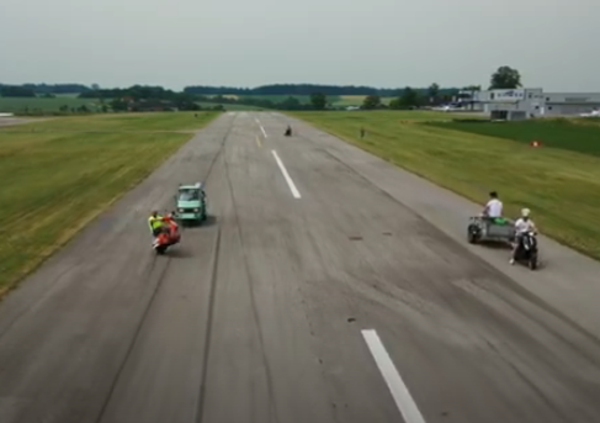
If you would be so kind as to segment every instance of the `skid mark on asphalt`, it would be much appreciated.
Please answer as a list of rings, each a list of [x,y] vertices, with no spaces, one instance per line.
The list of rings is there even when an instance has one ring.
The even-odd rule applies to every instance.
[[[145,322],[159,291],[168,268],[173,258],[167,255],[164,267],[160,272],[154,290],[138,324],[131,343],[119,368],[109,391],[106,399],[97,418],[96,423],[101,423],[112,398],[116,387],[121,375],[136,344]],[[212,325],[212,319],[216,276],[215,276],[218,259],[218,250],[220,239],[220,228],[217,228],[216,245],[214,262],[213,266],[215,270],[212,275],[211,286],[208,321],[207,325],[205,349],[202,379],[200,389],[200,398],[198,404],[198,411],[202,410],[205,389],[204,388],[208,351],[210,347],[210,337]],[[219,148],[212,158],[204,178],[205,183],[209,178],[219,157],[221,157],[227,140],[230,135],[234,125],[232,124],[228,129],[221,141]],[[159,261],[155,257],[149,270],[149,274],[151,277],[156,265]]]
[[[155,285],[147,305],[135,330],[132,340],[118,369],[115,377],[110,387],[109,391],[98,416],[95,423],[99,423],[102,421],[106,411],[115,391],[116,386],[133,350],[136,343],[140,335],[145,321],[161,287],[166,273],[171,263],[172,259],[168,258],[161,269],[156,270],[157,273]],[[152,279],[152,276],[157,268],[158,263],[162,263],[155,258],[149,270],[149,279]]]
[[[202,373],[199,394],[199,398],[196,413],[196,421],[201,423],[204,414],[207,380],[209,358],[212,336],[216,291],[217,273],[219,258],[221,235],[220,227],[218,227],[213,252],[212,269],[210,285],[208,312],[207,325],[205,333],[205,337],[202,368]]]
[[[237,236],[240,244],[243,257],[242,266],[243,264],[249,285],[250,296],[252,307],[252,311],[254,322],[258,331],[260,350],[262,355],[261,360],[262,360],[266,376],[270,407],[269,412],[272,421],[279,422],[275,406],[275,393],[273,385],[273,379],[271,367],[266,352],[263,330],[263,326],[260,321],[255,294],[248,262],[248,259],[243,236],[241,230],[240,218],[238,212],[239,208],[235,196],[229,168],[229,164],[224,154],[223,159],[224,167],[234,212],[234,218]],[[197,416],[197,422],[202,423],[204,417],[200,412]],[[208,364],[208,352],[205,356]]]

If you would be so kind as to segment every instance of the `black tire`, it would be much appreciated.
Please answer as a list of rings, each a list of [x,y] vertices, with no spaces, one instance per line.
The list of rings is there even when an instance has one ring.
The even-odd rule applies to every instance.
[[[535,253],[531,255],[528,261],[528,266],[530,269],[531,270],[536,270],[538,266],[538,262],[537,253],[536,255]]]
[[[472,244],[476,244],[478,240],[478,236],[475,232],[470,229],[468,229],[468,242]]]
[[[155,251],[157,255],[161,255],[165,254],[167,246],[160,246],[155,248]]]

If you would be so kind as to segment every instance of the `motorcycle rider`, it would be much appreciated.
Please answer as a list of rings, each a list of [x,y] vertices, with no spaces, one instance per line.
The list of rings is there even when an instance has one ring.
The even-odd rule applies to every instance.
[[[514,223],[515,229],[515,244],[513,248],[512,255],[510,260],[510,264],[514,264],[516,258],[517,252],[520,246],[523,235],[529,232],[537,233],[537,229],[534,223],[530,218],[530,209],[524,207],[521,211],[521,217]]]
[[[149,227],[154,239],[156,240],[157,236],[161,233],[163,226],[163,217],[159,215],[157,211],[153,210],[148,220]]]

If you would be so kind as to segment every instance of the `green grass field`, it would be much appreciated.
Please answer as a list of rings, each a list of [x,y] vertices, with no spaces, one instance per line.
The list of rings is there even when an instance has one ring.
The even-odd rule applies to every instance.
[[[336,99],[332,104],[333,106],[338,107],[361,106],[363,103],[366,96],[362,95],[349,95],[345,96],[341,96]],[[393,97],[382,97],[381,100],[383,104],[389,104]]]
[[[207,119],[211,119],[220,112],[168,112],[158,113],[138,113],[104,114],[92,115],[88,117],[67,117],[51,118],[45,121],[15,126],[0,127],[0,133],[5,132],[37,132],[60,131],[116,131],[120,132],[127,131],[189,131],[202,126]],[[194,117],[197,113],[198,118]]]
[[[507,139],[526,144],[536,140],[541,142],[543,146],[564,149],[600,157],[600,119],[546,119],[528,121],[493,123],[487,122],[483,123],[463,122],[439,123],[434,122],[429,124],[434,126],[488,136]]]
[[[58,95],[54,98],[44,98],[40,97],[32,98],[28,98],[0,97],[0,113],[7,112],[5,113],[46,112],[59,112],[59,109],[63,106],[76,109],[84,105],[92,112],[100,112],[102,105],[99,99],[84,99],[78,98],[76,94],[67,94],[63,95]],[[362,105],[365,97],[360,95],[356,96],[351,95],[347,96],[329,96],[328,101],[334,107],[341,107],[358,106]],[[243,101],[243,99],[253,99],[270,100],[274,102],[281,102],[286,100],[290,96],[286,95],[255,95],[241,96],[224,94],[223,97],[227,97]],[[249,105],[239,104],[222,104],[226,109],[232,111],[245,111],[262,110],[261,108]],[[306,95],[291,95],[302,103],[306,104],[310,103],[310,96]],[[201,102],[197,102],[201,107],[210,108],[219,103]],[[388,104],[393,99],[390,97],[385,97],[381,99],[384,104]],[[110,99],[105,101],[109,103]]]
[[[220,105],[222,105],[226,111],[256,111],[265,110],[262,108],[250,105],[238,104],[230,104],[224,103]],[[220,103],[199,102],[195,102],[200,106],[204,108],[211,108],[220,104]]]
[[[525,206],[531,208],[541,232],[594,258],[600,259],[600,226],[597,222],[600,205],[600,158],[594,155],[590,132],[596,131],[596,140],[600,144],[600,126],[591,123],[585,127],[585,136],[577,136],[580,124],[566,124],[572,133],[564,128],[554,136],[557,122],[545,121],[531,123],[547,137],[542,148],[533,148],[528,145],[529,136],[521,135],[521,125],[475,123],[469,130],[490,131],[494,136],[456,130],[457,125],[463,129],[465,124],[433,125],[424,121],[449,119],[450,114],[427,112],[331,112],[319,113],[307,112],[294,115],[406,169],[479,203],[484,203],[490,190],[498,190],[505,204],[508,214],[516,216],[519,209]],[[367,136],[361,140],[358,133],[362,126],[367,130]],[[484,125],[498,125],[486,129]],[[546,124],[548,129],[540,129]]]
[[[19,279],[69,239],[82,227],[106,208],[126,191],[134,186],[190,138],[190,134],[175,132],[145,132],[151,130],[188,130],[200,128],[213,119],[218,113],[201,113],[197,119],[189,112],[139,115],[115,116],[100,115],[91,117],[58,118],[45,122],[13,127],[3,127],[0,131],[0,179],[4,182],[0,188],[0,220],[11,223],[0,230],[0,293],[5,292],[16,284]],[[109,131],[104,133],[74,132],[88,130]]]
[[[281,102],[285,100],[289,97],[297,98],[302,104],[306,104],[310,103],[310,95],[249,95],[245,96],[231,95],[222,95],[225,97],[231,97],[243,101],[243,99],[254,99],[269,100],[275,102]],[[328,101],[332,106],[337,107],[359,106],[363,104],[364,98],[367,96],[361,95],[348,95],[344,96],[328,96]],[[381,99],[384,104],[388,104],[393,98],[389,97],[385,97]]]

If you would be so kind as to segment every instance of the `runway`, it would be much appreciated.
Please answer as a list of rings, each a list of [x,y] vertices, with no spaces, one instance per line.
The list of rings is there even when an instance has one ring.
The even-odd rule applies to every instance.
[[[51,259],[0,304],[0,423],[477,423],[523,423],[594,422],[600,420],[600,316],[596,306],[600,265],[543,239],[548,265],[535,274],[524,268],[507,266],[507,253],[460,242],[472,206],[323,132],[276,113],[224,113]],[[205,181],[210,215],[205,226],[183,230],[182,243],[162,257],[153,256],[146,220],[151,209],[170,210],[178,183]],[[282,137],[287,123],[292,122],[297,135]]]

